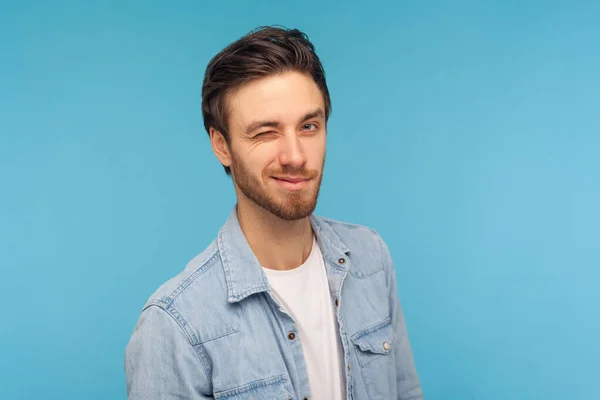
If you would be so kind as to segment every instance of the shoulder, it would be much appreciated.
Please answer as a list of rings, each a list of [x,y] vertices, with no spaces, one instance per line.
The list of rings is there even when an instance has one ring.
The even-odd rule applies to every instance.
[[[157,307],[170,314],[187,336],[192,343],[201,343],[210,332],[209,327],[219,323],[228,315],[230,306],[227,300],[227,284],[218,245],[215,239],[202,253],[194,257],[180,273],[161,285],[148,299],[143,309],[142,314],[150,308]]]
[[[336,233],[343,243],[347,245],[351,249],[369,249],[371,252],[374,249],[379,249],[383,243],[383,240],[377,231],[371,227],[359,224],[332,219],[324,217],[317,217],[319,222],[325,224],[329,227]]]
[[[389,268],[389,251],[386,244],[380,235],[374,228],[359,224],[322,217],[317,217],[319,224],[324,224],[335,233],[342,243],[349,249],[351,261],[353,260],[350,272],[359,277],[365,275],[367,275]]]
[[[205,250],[190,260],[184,269],[178,274],[162,284],[158,288],[150,297],[145,306],[155,305],[166,308],[188,296],[193,295],[197,286],[205,284],[207,280],[213,280],[217,277],[209,272],[220,262],[220,257],[216,241],[213,241]]]

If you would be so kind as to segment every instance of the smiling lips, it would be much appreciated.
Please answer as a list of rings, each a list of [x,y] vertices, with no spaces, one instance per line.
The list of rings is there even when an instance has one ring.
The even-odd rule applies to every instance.
[[[273,177],[274,180],[282,187],[289,190],[299,190],[305,188],[308,184],[311,178],[301,177]]]

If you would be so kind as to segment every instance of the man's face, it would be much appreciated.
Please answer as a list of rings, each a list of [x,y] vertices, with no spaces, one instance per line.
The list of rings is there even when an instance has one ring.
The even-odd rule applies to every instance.
[[[228,120],[231,157],[231,170],[239,201],[250,201],[280,218],[287,220],[297,220],[308,216],[315,210],[324,167],[326,142],[326,126],[323,96],[311,77],[297,72],[290,72],[250,82],[238,90],[229,100],[230,115]]]

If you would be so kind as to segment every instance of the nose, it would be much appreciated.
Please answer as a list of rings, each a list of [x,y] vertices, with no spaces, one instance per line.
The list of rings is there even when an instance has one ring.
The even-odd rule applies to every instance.
[[[286,134],[282,141],[279,159],[281,166],[287,166],[293,169],[299,169],[307,163],[305,148],[304,147],[300,137],[294,133]]]

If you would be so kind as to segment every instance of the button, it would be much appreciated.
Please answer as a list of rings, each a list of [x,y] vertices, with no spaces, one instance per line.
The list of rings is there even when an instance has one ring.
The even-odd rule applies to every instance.
[[[336,298],[335,303],[336,307],[339,306],[339,299]]]
[[[296,336],[294,332],[289,332],[288,335],[288,339],[291,341],[295,340]]]
[[[347,369],[350,370],[351,366],[349,362],[347,365]]]
[[[303,400],[308,400],[308,397],[304,397]]]
[[[387,349],[388,351],[390,347],[388,343],[386,342],[384,342],[383,345],[383,349],[387,351]]]
[[[339,264],[344,264],[346,262],[345,258],[339,258],[338,261]]]

